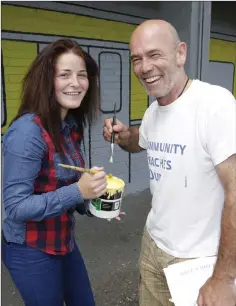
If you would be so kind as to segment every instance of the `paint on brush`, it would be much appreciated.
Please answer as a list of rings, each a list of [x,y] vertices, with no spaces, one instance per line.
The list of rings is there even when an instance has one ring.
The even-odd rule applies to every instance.
[[[110,158],[109,163],[113,163],[113,159],[114,149],[114,143],[111,143],[111,154]]]

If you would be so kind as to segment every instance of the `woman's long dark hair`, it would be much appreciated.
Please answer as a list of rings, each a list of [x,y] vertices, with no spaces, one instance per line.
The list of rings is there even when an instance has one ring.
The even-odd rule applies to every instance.
[[[96,119],[100,109],[100,98],[98,76],[98,67],[94,59],[79,46],[75,41],[68,39],[60,39],[55,42],[50,44],[40,52],[33,62],[23,80],[21,100],[21,105],[16,116],[10,124],[26,113],[34,113],[40,118],[44,127],[48,132],[55,146],[57,151],[62,152],[61,145],[60,126],[61,128],[61,108],[59,104],[56,100],[54,84],[56,69],[56,62],[59,56],[65,53],[72,52],[82,58],[85,62],[88,76],[89,86],[88,90],[79,108],[75,109],[71,109],[68,113],[73,114],[73,116],[78,125],[79,132],[83,137],[84,128],[87,123],[92,124],[95,119]]]

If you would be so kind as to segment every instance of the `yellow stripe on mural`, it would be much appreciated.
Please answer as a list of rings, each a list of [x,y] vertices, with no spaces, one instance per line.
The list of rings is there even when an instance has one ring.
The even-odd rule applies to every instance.
[[[36,9],[32,8],[18,7],[7,5],[2,5],[2,30],[19,31],[24,32],[60,35],[71,37],[77,37],[106,40],[126,42],[128,43],[132,32],[137,26],[121,22],[105,20],[91,17],[82,16],[59,12]]]
[[[7,110],[6,112],[7,122],[6,126],[2,128],[2,133],[5,132],[9,124],[16,114],[20,104],[20,97],[22,80],[27,71],[28,68],[37,54],[37,46],[35,43],[21,42],[2,40],[3,63],[4,67],[4,75],[6,98],[6,106]]]
[[[236,42],[224,41],[219,39],[215,39],[211,38],[210,41],[210,60],[212,61],[225,62],[233,63],[235,67],[234,74],[234,86],[233,93],[236,98]]]
[[[132,95],[131,114],[131,120],[137,120],[142,119],[143,116],[148,104],[148,98],[143,87],[141,85],[139,81],[136,77],[134,73],[132,71],[131,76],[131,88],[135,88],[135,93],[134,91]]]

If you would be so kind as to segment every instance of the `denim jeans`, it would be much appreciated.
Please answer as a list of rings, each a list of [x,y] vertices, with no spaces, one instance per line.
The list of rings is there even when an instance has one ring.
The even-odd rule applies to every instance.
[[[64,301],[67,306],[95,306],[95,303],[87,272],[80,252],[76,244],[75,244],[72,252],[64,256],[49,255],[41,251],[30,247],[25,244],[7,243],[2,240],[2,259],[22,297],[26,306],[63,306]]]

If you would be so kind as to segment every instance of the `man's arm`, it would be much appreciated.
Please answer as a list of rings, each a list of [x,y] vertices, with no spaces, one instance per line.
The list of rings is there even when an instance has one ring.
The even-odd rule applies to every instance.
[[[236,306],[236,285],[235,281],[236,277],[236,153],[226,160],[216,166],[216,170],[224,189],[225,197],[224,207],[222,212],[221,233],[220,241],[217,260],[212,277],[210,277],[200,290],[197,303],[198,306],[202,306],[206,305],[213,306]]]
[[[128,130],[119,134],[119,146],[124,150],[131,153],[137,153],[143,150],[145,150],[139,146],[139,128],[136,126],[132,126],[134,127],[129,127]]]
[[[225,199],[224,206],[222,214],[221,233],[220,243],[219,247],[218,256],[213,276],[219,279],[223,279],[233,281],[236,279],[236,153],[223,162],[216,166],[216,170],[224,189],[225,195]]]

